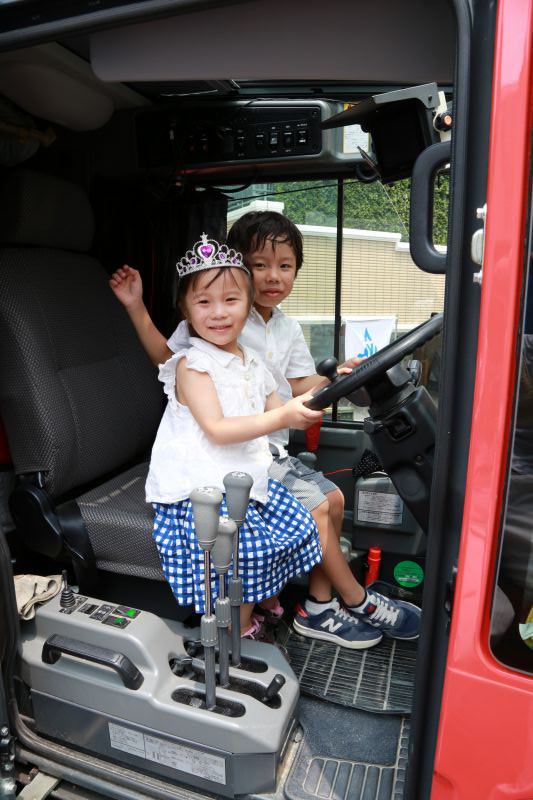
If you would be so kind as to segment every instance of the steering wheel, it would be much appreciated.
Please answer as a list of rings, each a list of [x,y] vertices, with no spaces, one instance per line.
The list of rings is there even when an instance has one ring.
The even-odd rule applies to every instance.
[[[433,338],[441,331],[443,323],[443,314],[440,313],[423,323],[353,368],[352,372],[344,377],[336,376],[336,362],[330,361],[330,369],[323,369],[322,374],[326,374],[332,380],[331,384],[317,391],[312,398],[304,404],[309,408],[315,410],[323,409],[342,398],[351,394],[399,362],[417,348]]]

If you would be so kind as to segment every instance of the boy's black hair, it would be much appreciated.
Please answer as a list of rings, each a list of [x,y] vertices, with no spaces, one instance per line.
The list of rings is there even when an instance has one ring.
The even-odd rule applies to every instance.
[[[245,258],[252,252],[263,248],[267,240],[272,240],[274,249],[276,241],[287,243],[293,250],[296,260],[296,273],[301,268],[303,261],[303,242],[301,233],[294,223],[287,217],[274,211],[252,211],[241,216],[233,225],[228,234],[227,241],[228,246],[242,252]]]

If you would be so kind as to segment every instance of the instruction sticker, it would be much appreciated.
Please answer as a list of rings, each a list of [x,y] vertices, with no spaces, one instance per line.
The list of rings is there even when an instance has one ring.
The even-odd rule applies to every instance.
[[[369,134],[363,131],[360,125],[352,125],[343,127],[343,154],[349,154],[351,153],[358,154],[358,147],[362,147],[366,152],[369,148]]]
[[[361,522],[372,522],[384,525],[400,525],[403,520],[403,502],[399,495],[382,492],[372,492],[362,490],[357,493],[357,520]]]
[[[182,745],[166,741],[156,737],[109,722],[108,723],[111,747],[174,769],[194,775],[221,784],[226,784],[226,767],[224,758]]]

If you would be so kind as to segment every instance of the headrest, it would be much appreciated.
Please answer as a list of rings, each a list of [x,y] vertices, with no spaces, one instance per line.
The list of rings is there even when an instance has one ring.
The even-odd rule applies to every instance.
[[[0,245],[11,245],[36,246],[82,252],[87,252],[91,246],[94,230],[94,216],[87,196],[82,188],[65,180],[24,169],[16,169],[5,173],[0,179]]]

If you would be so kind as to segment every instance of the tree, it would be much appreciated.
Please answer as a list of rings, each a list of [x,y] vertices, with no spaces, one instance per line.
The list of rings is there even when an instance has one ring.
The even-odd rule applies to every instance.
[[[410,180],[406,179],[387,186],[378,181],[368,184],[362,183],[356,180],[345,180],[344,185],[344,227],[368,230],[377,230],[401,233],[403,240],[409,241],[409,202]],[[336,226],[337,208],[337,181],[312,181],[280,183],[276,185],[275,192],[267,197],[278,199],[285,203],[284,211],[295,223],[331,226]],[[434,242],[440,244],[447,244],[449,180],[447,175],[440,175],[435,182],[434,199]]]

